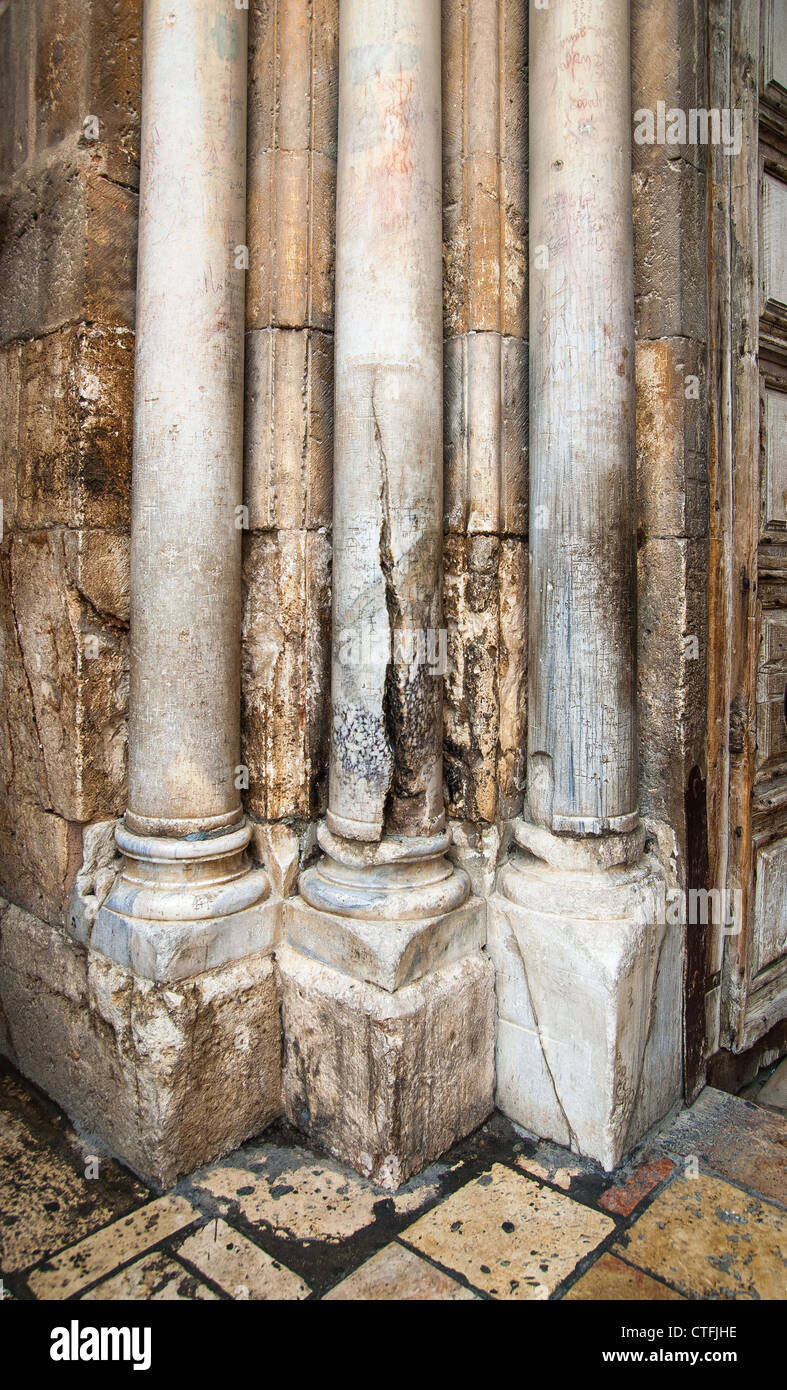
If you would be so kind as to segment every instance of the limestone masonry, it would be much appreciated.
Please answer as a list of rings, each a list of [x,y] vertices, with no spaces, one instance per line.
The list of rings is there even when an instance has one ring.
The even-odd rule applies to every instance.
[[[247,0],[0,0],[0,1052],[145,1182],[164,1189],[282,1119],[375,1184],[394,1191],[499,1111],[521,1128],[610,1171],[710,1080],[746,1080],[787,1049],[787,17],[781,0]]]

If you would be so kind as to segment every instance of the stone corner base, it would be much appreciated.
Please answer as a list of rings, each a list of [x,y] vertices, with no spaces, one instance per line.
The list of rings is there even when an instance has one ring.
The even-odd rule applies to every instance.
[[[270,951],[260,951],[166,984],[143,978],[15,906],[0,915],[0,1047],[19,1070],[62,1106],[79,1130],[102,1143],[139,1175],[162,1188],[261,1131],[282,1112],[280,998],[277,969]]]
[[[498,890],[489,900],[488,949],[495,963],[497,996],[496,1103],[503,1113],[532,1132],[594,1160],[609,1172],[681,1098],[682,1032],[682,930],[664,920],[663,874],[655,861],[643,861],[631,870],[589,875],[583,889],[579,878],[532,860],[506,872],[515,875],[518,903]]]
[[[476,1127],[490,1114],[494,1103],[494,973],[491,961],[479,950],[438,968],[393,992],[353,977],[286,944],[277,952],[281,976],[284,1040],[284,1099],[287,1118],[313,1140],[387,1190],[393,1190]]]

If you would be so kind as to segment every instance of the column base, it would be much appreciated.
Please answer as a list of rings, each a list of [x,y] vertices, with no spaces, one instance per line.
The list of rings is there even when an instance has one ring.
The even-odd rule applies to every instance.
[[[284,1034],[284,1101],[287,1118],[314,1141],[387,1190],[393,1190],[478,1126],[493,1109],[494,1069],[494,974],[492,964],[481,950],[441,966],[393,992],[335,968],[285,944],[277,953],[282,983],[282,1014]]]
[[[17,907],[0,905],[0,1047],[18,1069],[61,1105],[82,1135],[86,1154],[108,1149],[147,1181],[166,1189],[180,1176],[230,1151],[262,1130],[281,1114],[281,1044],[279,979],[272,954],[262,951],[165,985],[140,977]]]
[[[564,868],[519,851],[500,872],[497,892],[490,898],[488,948],[497,968],[497,1105],[507,1116],[542,1138],[548,1138],[612,1170],[639,1139],[681,1098],[682,926],[665,922],[665,882],[662,867],[650,856],[608,867]],[[556,855],[571,854],[572,843],[554,837]],[[589,863],[587,850],[574,841],[579,862]]]
[[[383,922],[317,911],[299,896],[283,904],[284,936],[289,944],[304,954],[356,979],[391,993],[420,979],[439,966],[449,964],[483,947],[486,939],[484,904],[474,897],[449,913],[421,919]]]
[[[281,917],[281,900],[268,901],[270,886],[265,870],[252,868],[245,854],[252,830],[244,822],[208,835],[185,838],[139,835],[120,822],[114,836],[123,857],[111,890],[91,921],[78,902],[72,902],[68,923],[74,937],[140,977],[162,982],[176,981],[256,952],[271,949],[277,940]]]
[[[451,840],[447,832],[418,838],[386,837],[372,845],[339,839],[323,824],[317,835],[326,856],[300,876],[301,896],[287,902],[284,909],[285,946],[278,954],[282,980],[285,1042],[284,1087],[286,1114],[315,1141],[385,1188],[394,1189],[479,1124],[493,1108],[494,1064],[494,972],[485,953],[485,903],[471,896],[468,876],[445,857]]]

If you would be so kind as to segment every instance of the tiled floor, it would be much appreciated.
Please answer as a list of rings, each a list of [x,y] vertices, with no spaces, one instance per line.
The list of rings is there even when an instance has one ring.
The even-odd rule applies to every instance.
[[[784,1299],[787,1294],[785,1255],[787,1251],[787,1119],[781,1114],[712,1089],[612,1176],[550,1143],[538,1143],[498,1116],[393,1196],[383,1194],[343,1165],[305,1149],[296,1134],[281,1127],[179,1183],[173,1193],[157,1196],[110,1158],[90,1163],[91,1153],[58,1110],[8,1069],[0,1073],[0,1206],[3,1296],[12,1299],[213,1300],[217,1299],[442,1300],[587,1300]]]

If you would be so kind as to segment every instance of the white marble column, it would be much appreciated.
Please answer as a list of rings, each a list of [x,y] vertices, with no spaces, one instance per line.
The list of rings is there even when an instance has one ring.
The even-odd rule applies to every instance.
[[[442,357],[441,50],[439,0],[390,0],[378,6],[359,0],[342,0],[340,15],[339,123],[336,252],[333,579],[333,640],[329,808],[319,838],[328,858],[301,878],[301,895],[316,908],[365,916],[424,917],[458,906],[470,892],[466,875],[448,865],[442,778],[441,566],[442,546]]]
[[[598,0],[590,10],[569,0],[533,15],[536,38],[530,49],[530,517],[528,794],[532,817],[552,830],[580,834],[630,830],[636,825],[638,802],[636,740],[636,514],[633,251],[628,0]]]
[[[228,0],[144,0],[142,138],[136,336],[132,524],[131,666],[128,809],[115,837],[124,857],[122,870],[94,929],[92,944],[146,974],[171,973],[175,954],[185,970],[210,939],[209,962],[239,953],[254,937],[254,921],[246,913],[268,893],[267,877],[250,869],[245,852],[250,836],[241,809],[239,766],[240,596],[245,275],[240,250],[245,240],[247,12]]]
[[[664,875],[639,826],[636,727],[636,517],[633,246],[631,175],[629,0],[563,0],[546,8],[530,3],[530,522],[528,774],[526,812],[513,831],[518,846],[501,870],[490,910],[489,946],[498,970],[497,1092],[499,1106],[521,1124],[611,1166],[676,1100],[680,1087],[680,931],[665,921]]]

